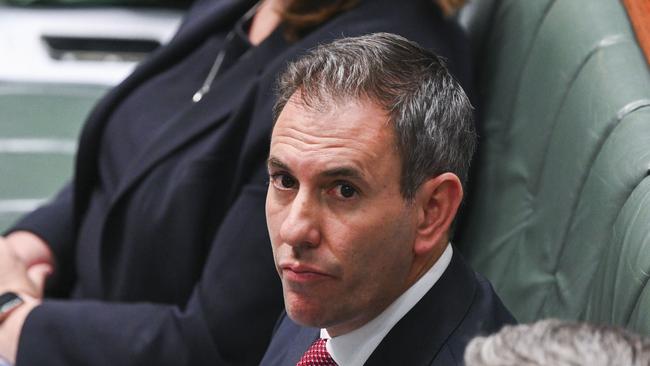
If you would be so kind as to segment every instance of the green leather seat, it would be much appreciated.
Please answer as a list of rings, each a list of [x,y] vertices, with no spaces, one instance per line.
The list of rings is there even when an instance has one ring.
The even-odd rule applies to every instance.
[[[455,240],[475,268],[487,276],[519,321],[526,322],[548,317],[553,317],[619,324],[650,335],[650,107],[650,71],[637,43],[625,10],[618,0],[474,0],[470,12],[462,17],[476,47],[478,83],[482,102],[479,152],[470,184],[468,202]]]

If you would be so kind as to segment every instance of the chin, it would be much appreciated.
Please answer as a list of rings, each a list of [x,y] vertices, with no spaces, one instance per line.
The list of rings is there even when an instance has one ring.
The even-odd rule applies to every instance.
[[[320,304],[315,304],[308,301],[302,301],[298,299],[289,299],[285,298],[285,306],[287,314],[294,322],[302,326],[318,328],[322,328],[326,324],[324,311]]]

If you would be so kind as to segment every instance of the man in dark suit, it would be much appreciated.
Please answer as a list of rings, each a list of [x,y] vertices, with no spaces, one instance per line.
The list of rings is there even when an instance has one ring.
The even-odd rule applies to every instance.
[[[445,365],[462,364],[464,346],[474,335],[492,332],[514,320],[485,279],[472,271],[449,243],[450,229],[463,195],[462,182],[466,177],[476,138],[472,122],[472,108],[464,92],[437,57],[416,44],[393,34],[381,33],[336,41],[318,48],[290,65],[279,81],[280,96],[275,109],[278,114],[273,132],[268,163],[270,182],[266,205],[267,219],[277,270],[282,281],[286,314],[281,317],[262,365]]]

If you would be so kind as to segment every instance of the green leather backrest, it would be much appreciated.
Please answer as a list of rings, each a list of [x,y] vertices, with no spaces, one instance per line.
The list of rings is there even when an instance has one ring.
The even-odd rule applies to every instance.
[[[650,70],[638,46],[625,10],[618,0],[496,0],[489,6],[483,6],[466,20],[470,36],[477,46],[478,84],[482,102],[479,150],[462,225],[458,228],[456,242],[475,268],[489,278],[507,305],[521,322],[551,317],[616,323],[650,335],[650,94]]]

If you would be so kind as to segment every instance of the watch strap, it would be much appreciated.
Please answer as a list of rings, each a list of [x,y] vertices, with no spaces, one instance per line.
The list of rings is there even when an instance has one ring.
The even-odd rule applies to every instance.
[[[24,303],[24,300],[20,296],[13,292],[5,292],[0,295],[0,323],[15,309]]]

